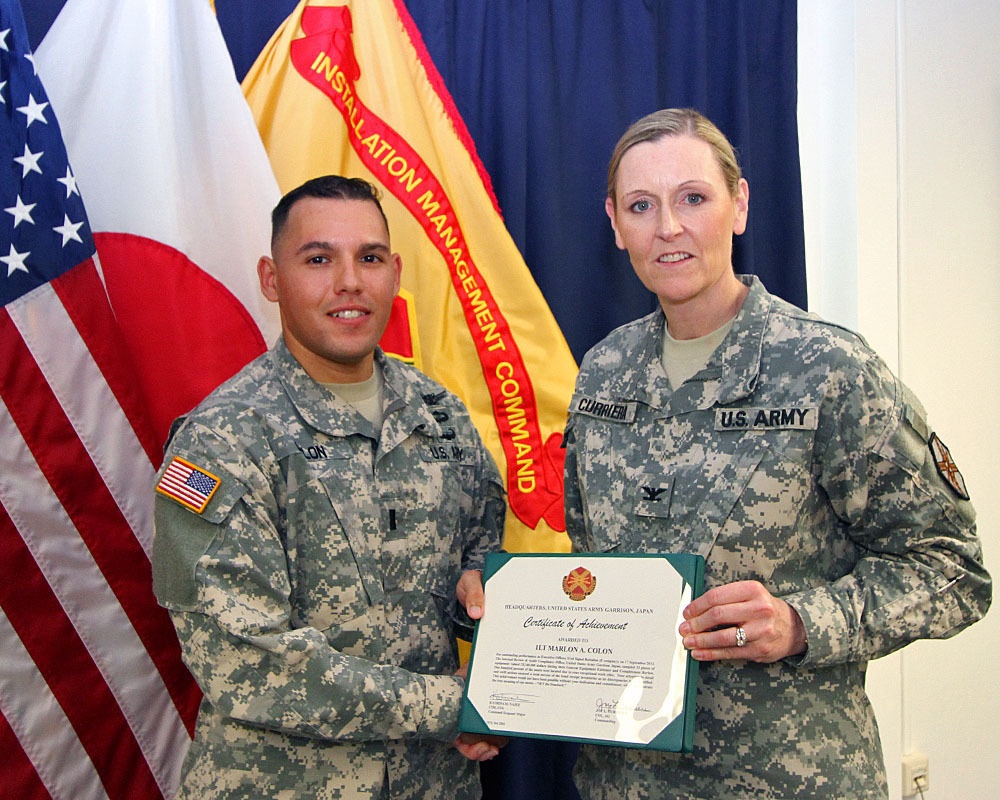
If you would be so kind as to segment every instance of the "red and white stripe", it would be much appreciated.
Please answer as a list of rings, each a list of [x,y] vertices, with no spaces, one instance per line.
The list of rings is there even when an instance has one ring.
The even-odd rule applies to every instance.
[[[5,664],[0,673],[2,712],[21,747],[13,760],[28,759],[14,773],[39,776],[51,798],[170,796],[177,785],[178,755],[186,750],[197,691],[179,659],[179,649],[168,619],[152,595],[149,553],[152,537],[150,493],[154,471],[149,451],[156,449],[130,389],[126,364],[115,356],[116,328],[93,262],[87,262],[0,311],[0,359],[8,367],[0,373],[0,434],[9,468],[0,475],[0,549],[4,554],[5,579],[0,584]],[[27,783],[16,797],[45,797]]]

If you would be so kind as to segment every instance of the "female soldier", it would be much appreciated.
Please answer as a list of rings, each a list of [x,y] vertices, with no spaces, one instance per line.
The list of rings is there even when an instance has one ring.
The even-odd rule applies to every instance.
[[[887,789],[877,727],[864,687],[866,664],[921,637],[947,638],[983,616],[992,594],[963,479],[915,398],[859,336],[771,296],[756,278],[733,273],[732,239],[746,228],[749,192],[730,143],[712,123],[693,110],[668,109],[640,119],[621,138],[610,162],[606,208],[619,247],[627,251],[636,274],[661,303],[655,313],[615,330],[585,356],[578,379],[566,432],[566,513],[569,535],[577,551],[696,552],[706,556],[706,592],[686,609],[680,631],[685,645],[700,663],[694,752],[684,755],[583,746],[575,773],[582,798],[885,798]],[[595,415],[584,410],[610,406],[625,412]]]

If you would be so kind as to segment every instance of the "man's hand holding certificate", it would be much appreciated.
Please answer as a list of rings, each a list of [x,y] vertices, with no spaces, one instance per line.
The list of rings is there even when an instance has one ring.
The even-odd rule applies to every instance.
[[[460,727],[469,732],[565,739],[679,751],[689,751],[693,734],[697,665],[689,656],[677,634],[683,608],[701,592],[704,559],[695,555],[609,555],[605,554],[539,555],[489,555],[485,573],[486,611],[476,630]]]

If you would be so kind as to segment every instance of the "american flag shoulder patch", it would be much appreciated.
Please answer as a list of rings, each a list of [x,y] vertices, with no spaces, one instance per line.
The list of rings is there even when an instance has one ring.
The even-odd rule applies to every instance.
[[[156,491],[175,500],[199,514],[203,513],[209,502],[221,483],[218,477],[179,457],[174,457],[156,486]]]

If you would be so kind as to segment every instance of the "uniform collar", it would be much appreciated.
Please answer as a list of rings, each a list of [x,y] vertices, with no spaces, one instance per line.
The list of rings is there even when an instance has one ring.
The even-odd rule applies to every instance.
[[[420,394],[418,389],[403,375],[403,366],[377,348],[375,352],[375,360],[383,375],[384,391],[382,432],[375,431],[370,422],[347,402],[334,395],[310,377],[288,349],[283,338],[279,339],[269,353],[278,375],[291,401],[308,425],[332,436],[345,436],[360,434],[380,439],[382,448],[387,449],[419,428],[432,436],[441,436],[442,427],[428,407],[434,404]]]
[[[439,438],[445,435],[445,428],[449,427],[448,414],[435,414],[434,407],[439,405],[447,392],[418,372],[419,381],[412,378],[413,370],[397,360],[386,355],[379,348],[374,355],[383,372],[385,395],[383,410],[384,416],[380,449],[386,452],[412,435],[415,430],[433,438]]]
[[[738,279],[749,287],[749,291],[729,333],[709,361],[708,370],[718,365],[721,370],[718,403],[730,403],[748,396],[753,392],[759,376],[764,342],[769,327],[774,298],[768,293],[760,280],[754,275],[737,275]]]
[[[609,394],[622,400],[636,400],[669,413],[674,409],[697,407],[705,408],[717,404],[728,404],[753,393],[759,375],[761,354],[773,303],[773,299],[758,278],[752,275],[737,275],[738,279],[749,287],[749,291],[726,337],[713,354],[705,368],[676,391],[671,390],[661,362],[662,341],[667,320],[661,308],[637,322],[640,331],[638,349],[627,357],[642,368],[635,370],[621,369],[608,385]]]

